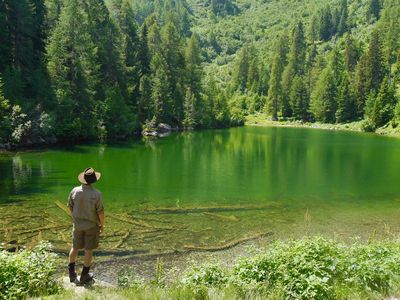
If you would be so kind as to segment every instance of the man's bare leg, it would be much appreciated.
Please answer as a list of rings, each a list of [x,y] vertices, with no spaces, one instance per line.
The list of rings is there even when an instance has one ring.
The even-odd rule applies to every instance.
[[[84,266],[86,267],[90,267],[92,263],[93,251],[94,250],[85,250],[84,259]]]
[[[80,250],[73,248],[75,247],[71,247],[71,249],[69,253],[69,263],[75,263],[78,255],[78,251]]]

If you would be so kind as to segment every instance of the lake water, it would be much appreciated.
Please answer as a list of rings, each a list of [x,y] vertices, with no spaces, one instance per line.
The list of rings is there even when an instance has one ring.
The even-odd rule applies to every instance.
[[[68,248],[70,228],[69,218],[56,202],[64,204],[72,187],[78,184],[77,174],[88,165],[103,173],[96,187],[102,191],[106,209],[109,214],[103,245],[104,249],[120,251],[152,252],[222,245],[238,239],[268,232],[277,238],[297,237],[307,234],[320,234],[344,238],[398,233],[400,229],[400,140],[368,134],[307,129],[262,127],[244,127],[231,129],[172,134],[167,138],[155,140],[142,140],[116,145],[89,145],[67,148],[18,153],[0,156],[0,240],[16,240],[22,244],[33,243],[40,239],[49,239],[59,248]]]

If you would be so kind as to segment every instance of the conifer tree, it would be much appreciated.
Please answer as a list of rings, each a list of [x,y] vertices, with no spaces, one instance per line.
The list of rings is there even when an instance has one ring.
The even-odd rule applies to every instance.
[[[236,64],[234,69],[232,82],[234,91],[235,89],[239,90],[240,92],[244,92],[246,88],[248,79],[250,60],[249,46],[245,44],[239,52],[236,60]]]
[[[190,127],[194,128],[199,124],[204,110],[202,106],[201,97],[201,86],[203,74],[203,70],[201,64],[201,59],[200,48],[197,35],[193,34],[189,41],[187,46],[185,50],[185,70],[186,90],[184,107],[185,120],[188,115],[192,121],[191,120]],[[190,108],[190,112],[185,111]],[[187,104],[191,104],[188,107]]]
[[[337,30],[338,34],[341,36],[348,31],[348,7],[347,0],[343,0],[341,1],[340,12],[340,17]]]
[[[319,31],[319,35],[320,39],[325,41],[329,40],[332,34],[332,30],[333,26],[332,21],[332,17],[331,8],[327,5],[320,13]]]
[[[336,122],[340,123],[347,122],[353,120],[357,114],[356,98],[350,82],[349,77],[347,73],[345,73],[338,88],[337,105],[336,118]]]
[[[173,101],[169,83],[170,79],[168,75],[168,65],[161,52],[157,52],[152,56],[151,67],[151,71],[152,75],[151,82],[151,93],[152,107],[151,111],[152,117],[152,121],[156,124],[160,122],[170,122],[170,111],[168,111],[170,103]]]
[[[194,129],[196,125],[196,119],[195,100],[196,102],[195,97],[190,88],[187,88],[187,89],[184,102],[184,114],[183,125],[185,129]]]
[[[0,73],[4,72],[7,66],[10,66],[12,62],[12,50],[11,45],[10,26],[6,3],[5,0],[1,0],[0,3],[0,42],[1,40],[0,47]]]
[[[139,92],[140,80],[140,73],[141,65],[139,60],[140,46],[140,42],[138,34],[138,29],[132,8],[129,2],[126,0],[121,3],[120,10],[116,10],[116,16],[122,35],[122,52],[124,63],[126,81],[129,100],[129,103],[136,106]]]
[[[267,105],[266,109],[268,113],[272,115],[272,120],[278,120],[278,111],[281,104],[282,94],[282,84],[281,86],[282,74],[286,63],[287,51],[287,36],[283,34],[279,39],[275,47],[275,51],[272,64],[271,73],[269,84],[268,96]]]
[[[303,121],[307,121],[308,117],[309,103],[309,97],[307,89],[307,86],[304,84],[305,80],[300,76],[296,76],[293,80],[293,82],[291,87],[290,96],[292,100],[293,98],[293,115],[295,118]]]
[[[184,79],[182,75],[185,73],[185,64],[183,50],[183,42],[176,24],[174,24],[174,19],[167,22],[162,28],[161,38],[162,42],[162,52],[167,65],[167,73],[169,77],[168,86],[169,84],[169,94],[171,94],[170,102],[168,102],[168,108],[165,112],[169,115],[167,120],[176,124],[181,124],[183,117],[183,105],[184,91],[182,88],[184,84]]]
[[[377,20],[378,19],[380,14],[381,6],[380,0],[369,0],[368,4],[367,17],[367,18],[370,22],[373,18]]]
[[[385,76],[386,72],[385,67],[385,62],[382,49],[382,44],[379,31],[374,31],[372,34],[368,49],[367,56],[366,77],[367,75],[367,90],[373,90],[377,93],[379,89],[382,81]]]
[[[367,74],[367,56],[363,55],[359,61],[355,69],[354,84],[354,88],[356,96],[357,101],[357,117],[363,117],[365,112],[365,105],[367,97],[370,93]]]
[[[87,16],[83,8],[80,0],[67,0],[60,16],[60,20],[51,35],[49,44],[47,48],[48,56],[48,68],[56,94],[58,103],[57,108],[57,135],[62,139],[77,139],[93,137],[96,133],[97,124],[95,122],[95,115],[93,109],[95,103],[93,97],[97,80],[98,67],[96,63],[95,51],[96,47],[91,38],[88,28]]]
[[[359,58],[359,50],[358,50],[354,40],[350,34],[346,34],[345,39],[345,45],[344,58],[345,68],[347,72],[351,72],[354,71],[356,65]]]
[[[149,73],[150,69],[150,64],[151,58],[149,49],[148,44],[148,23],[144,22],[140,30],[139,44],[139,48],[138,59],[140,63],[140,77],[144,76],[144,75]]]
[[[147,120],[150,120],[152,117],[151,112],[152,114],[151,91],[152,93],[151,86],[151,80],[149,75],[146,74],[141,76],[140,80],[139,89],[139,95],[136,109],[139,123],[143,123]]]
[[[388,78],[386,77],[383,81],[380,88],[378,93],[375,99],[371,97],[368,102],[368,106],[366,110],[367,114],[367,117],[371,123],[374,129],[375,129],[384,125],[392,119],[394,114],[394,108],[396,104],[396,100],[394,90],[394,86],[388,84]]]
[[[304,30],[302,22],[299,22],[294,28],[292,33],[291,44],[289,53],[288,58],[288,64],[286,67],[282,76],[282,86],[283,90],[282,105],[282,117],[292,117],[294,99],[290,98],[291,85],[293,80],[295,76],[302,76],[304,73],[304,66],[306,45],[305,44]]]
[[[316,120],[326,123],[331,123],[335,122],[336,104],[336,92],[337,94],[333,72],[331,66],[327,66],[322,73],[313,92],[312,103],[312,110],[315,116]]]
[[[101,100],[105,98],[105,90],[109,87],[117,85],[123,89],[122,68],[122,55],[120,51],[121,45],[121,37],[111,19],[110,14],[103,0],[83,0],[85,10],[88,17],[88,29],[94,44],[97,49],[96,62],[99,67],[99,84],[96,88],[97,93],[96,97]]]

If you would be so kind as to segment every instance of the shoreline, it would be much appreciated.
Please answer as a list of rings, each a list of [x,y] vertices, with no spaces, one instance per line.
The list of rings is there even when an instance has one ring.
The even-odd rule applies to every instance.
[[[366,132],[362,130],[362,125],[364,120],[341,124],[334,124],[324,123],[314,122],[316,123],[297,121],[276,121],[268,120],[266,115],[252,115],[246,117],[245,126],[271,127],[294,128],[304,128],[325,130],[338,131],[348,131],[353,132],[364,133],[387,137],[400,138],[400,128],[393,128],[393,126],[389,124],[383,127],[379,128],[374,132]]]

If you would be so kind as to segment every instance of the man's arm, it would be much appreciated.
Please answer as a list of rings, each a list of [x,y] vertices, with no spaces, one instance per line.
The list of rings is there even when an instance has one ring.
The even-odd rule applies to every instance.
[[[99,223],[100,221],[99,228],[101,234],[103,231],[105,219],[104,210],[103,210],[98,213]]]
[[[71,213],[73,212],[73,204],[74,206],[73,200],[73,196],[72,198],[73,191],[71,191],[68,197],[68,200],[67,205]]]

